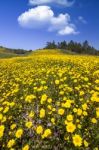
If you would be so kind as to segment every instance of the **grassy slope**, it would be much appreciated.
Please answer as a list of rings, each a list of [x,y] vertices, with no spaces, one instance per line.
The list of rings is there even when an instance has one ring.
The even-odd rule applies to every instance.
[[[14,49],[10,49],[13,51],[11,51],[8,49],[0,47],[0,59],[3,58],[10,58],[14,57],[27,56],[29,55],[29,53],[23,54],[17,54],[12,50]]]
[[[22,57],[26,56],[24,57],[28,56],[32,56],[36,55],[40,56],[45,55],[51,55],[49,54],[56,55],[56,54],[59,55],[57,54],[62,55],[60,54],[65,55],[65,54],[68,55],[66,54],[73,55],[77,55],[77,53],[72,52],[68,50],[63,51],[65,50],[53,49],[44,49],[32,51],[31,53],[23,54],[24,55],[20,54],[15,54],[14,52],[10,52],[8,49],[4,48],[0,48],[0,58],[8,58],[17,57],[24,56]]]
[[[53,54],[52,55],[56,54],[60,54],[58,55],[63,54],[67,54],[74,55],[78,53],[74,53],[67,50],[63,51],[65,50],[53,49],[45,49],[41,50],[36,50],[29,54],[32,55],[44,55],[42,54],[47,55]]]
[[[0,58],[7,58],[16,57],[18,55],[16,54],[15,54],[11,52],[10,53],[7,49],[3,48],[0,48]]]

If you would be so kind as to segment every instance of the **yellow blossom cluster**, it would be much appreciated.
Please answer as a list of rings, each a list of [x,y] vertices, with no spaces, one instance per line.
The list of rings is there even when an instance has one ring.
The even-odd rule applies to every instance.
[[[28,56],[24,57],[5,59],[0,59],[0,150],[4,150],[8,149],[13,150],[25,150],[48,149],[55,150],[53,149],[72,150],[99,150],[99,57],[93,56],[67,55],[54,51],[53,53],[46,50],[42,50],[42,52],[34,53]]]

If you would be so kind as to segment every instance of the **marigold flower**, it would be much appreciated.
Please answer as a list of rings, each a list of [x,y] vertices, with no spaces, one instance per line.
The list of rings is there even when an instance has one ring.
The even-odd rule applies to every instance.
[[[72,122],[71,122],[67,123],[67,124],[66,128],[67,132],[73,133],[75,131],[76,127]]]
[[[80,147],[82,144],[82,139],[80,135],[76,134],[73,136],[73,144],[76,146]]]
[[[21,137],[23,133],[23,129],[18,129],[15,134],[15,135],[17,138],[21,138]]]

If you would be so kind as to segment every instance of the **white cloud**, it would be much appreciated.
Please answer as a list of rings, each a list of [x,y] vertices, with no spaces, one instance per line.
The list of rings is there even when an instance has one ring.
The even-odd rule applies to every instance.
[[[18,21],[21,26],[29,28],[39,28],[46,25],[47,24],[48,24],[53,17],[54,15],[53,11],[49,8],[51,7],[45,6],[40,6],[30,9],[22,14],[18,17]]]
[[[30,28],[44,28],[49,31],[51,32],[52,31],[56,31],[58,34],[63,35],[75,34],[78,33],[75,29],[75,24],[74,26],[71,22],[70,15],[66,13],[67,14],[60,14],[56,17],[52,9],[48,6],[37,6],[37,7],[30,9],[19,16],[18,19],[19,24],[23,27]]]
[[[84,24],[87,24],[87,22],[81,15],[80,17],[79,15],[78,20]]]
[[[74,28],[75,27],[69,26],[67,26],[63,29],[59,30],[58,34],[59,33],[61,35],[67,35],[74,34],[78,34],[80,32],[76,32]]]
[[[65,5],[63,6],[69,7],[73,5],[75,1],[73,0],[29,0],[29,3],[32,5],[42,5],[46,4],[55,3],[61,5]]]

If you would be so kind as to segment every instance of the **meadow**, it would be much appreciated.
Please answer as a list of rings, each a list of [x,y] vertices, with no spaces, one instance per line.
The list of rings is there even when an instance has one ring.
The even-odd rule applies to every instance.
[[[0,150],[99,150],[99,56],[77,55],[63,54],[58,51],[54,50],[50,51],[46,50],[41,50],[24,57],[19,57],[0,59]]]

